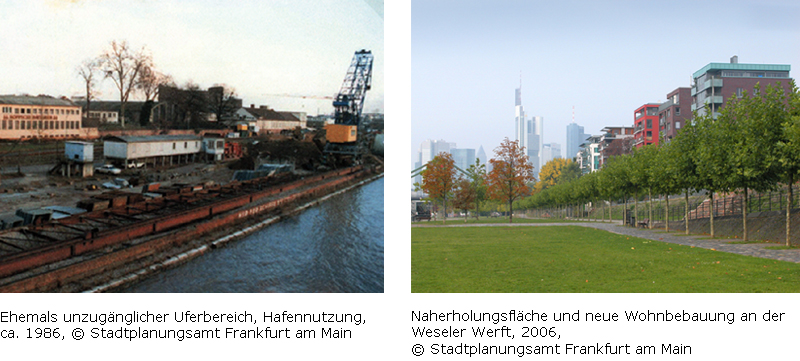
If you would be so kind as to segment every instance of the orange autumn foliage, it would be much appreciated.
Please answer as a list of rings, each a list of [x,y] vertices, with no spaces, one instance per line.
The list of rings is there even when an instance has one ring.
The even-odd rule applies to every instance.
[[[491,198],[508,203],[510,213],[509,222],[511,222],[513,217],[512,202],[522,197],[530,195],[531,191],[527,185],[530,182],[534,180],[534,170],[532,165],[528,162],[528,158],[524,152],[524,147],[520,147],[517,141],[511,141],[506,137],[499,147],[495,148],[495,157],[490,160],[492,166],[492,170],[488,175],[488,193]]]
[[[445,207],[448,199],[451,195],[454,189],[456,180],[456,169],[451,155],[447,153],[442,152],[432,159],[421,173],[422,179],[421,189],[433,199],[440,200]],[[446,216],[446,209],[445,210],[445,218]]]

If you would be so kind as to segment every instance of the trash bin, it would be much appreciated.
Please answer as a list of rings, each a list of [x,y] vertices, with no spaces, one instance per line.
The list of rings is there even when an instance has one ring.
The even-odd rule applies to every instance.
[[[635,216],[630,216],[628,221],[628,225],[636,227],[636,220]]]

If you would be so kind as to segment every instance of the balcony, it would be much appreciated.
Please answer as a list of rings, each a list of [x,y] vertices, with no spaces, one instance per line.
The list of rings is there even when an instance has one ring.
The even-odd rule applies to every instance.
[[[700,89],[697,90],[697,92],[703,91],[709,88],[709,87],[713,87],[718,88],[723,86],[723,79],[710,79],[705,81]],[[694,92],[692,95],[695,96]]]
[[[704,104],[710,104],[708,103],[718,104],[722,104],[723,102],[723,97],[721,96],[709,96],[704,100]]]

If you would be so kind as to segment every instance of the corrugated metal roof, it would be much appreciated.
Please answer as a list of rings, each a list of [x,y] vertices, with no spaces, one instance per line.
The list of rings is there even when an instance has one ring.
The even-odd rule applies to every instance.
[[[112,141],[116,140],[128,143],[155,142],[185,141],[190,140],[201,140],[202,138],[197,135],[153,135],[151,136],[115,136],[107,138],[107,141]]]
[[[77,105],[68,100],[61,99],[48,96],[37,96],[15,95],[0,95],[0,103],[3,104],[41,106],[63,106],[76,107]]]

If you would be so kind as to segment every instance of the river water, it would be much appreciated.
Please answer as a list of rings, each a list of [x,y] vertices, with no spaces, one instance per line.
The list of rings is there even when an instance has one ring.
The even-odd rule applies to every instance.
[[[330,198],[320,204],[205,254],[182,265],[159,273],[119,291],[126,292],[384,292],[384,177],[367,184]]]

